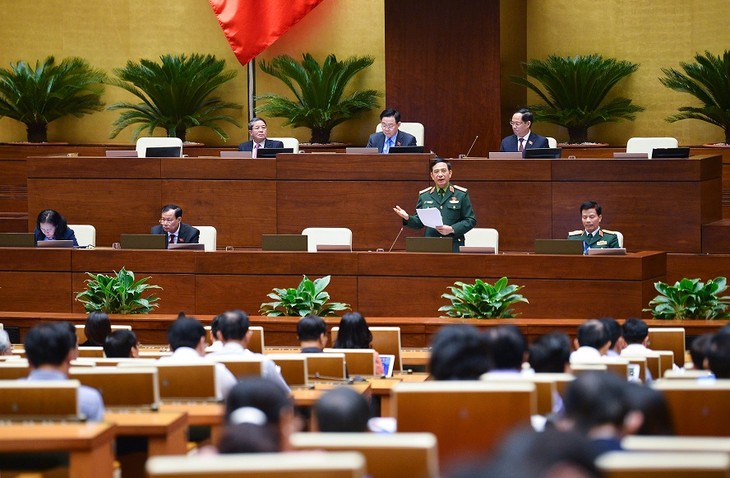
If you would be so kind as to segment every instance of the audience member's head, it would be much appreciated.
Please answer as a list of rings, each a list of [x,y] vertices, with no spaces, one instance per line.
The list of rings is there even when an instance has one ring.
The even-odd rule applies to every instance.
[[[513,325],[502,325],[489,329],[486,333],[488,348],[491,354],[492,360],[492,365],[494,370],[505,370],[520,371],[523,363],[526,357],[526,341],[522,333],[519,328]]]
[[[638,435],[673,435],[674,431],[673,420],[670,409],[665,397],[662,392],[646,385],[633,382],[627,383],[627,397],[631,410],[639,412],[641,420],[641,424],[634,433]]]
[[[372,341],[372,334],[369,329],[365,318],[358,312],[352,312],[344,315],[341,319],[339,325],[339,330],[337,334],[337,338],[333,346],[335,348],[360,349],[365,349],[370,348]]]
[[[641,344],[645,345],[648,338],[648,325],[643,320],[636,318],[629,318],[624,323],[622,328],[624,338],[627,344]]]
[[[205,330],[203,326],[197,319],[190,317],[179,318],[172,322],[168,330],[167,336],[171,349],[174,351],[181,347],[186,347],[198,350],[200,355],[204,355],[205,341]]]
[[[24,345],[27,358],[32,368],[36,369],[46,367],[60,370],[67,374],[70,362],[74,359],[77,341],[73,325],[68,323],[43,324],[33,327],[25,336]]]
[[[314,406],[314,410],[316,418],[316,429],[320,432],[366,432],[370,416],[370,406],[366,399],[359,393],[353,389],[345,387],[339,387],[328,391],[319,398]]]
[[[593,446],[577,433],[553,430],[547,430],[543,432],[536,432],[530,429],[518,429],[505,438],[486,465],[473,467],[454,473],[452,478],[598,478],[602,476],[595,463],[597,454]]]
[[[598,319],[602,322],[608,333],[610,340],[610,344],[609,349],[619,355],[621,351],[627,345],[623,337],[623,331],[621,325],[615,319],[608,317],[604,318]]]
[[[689,350],[693,365],[695,370],[702,370],[706,369],[705,361],[707,354],[707,348],[713,335],[712,333],[707,333],[694,338],[690,345]]]
[[[47,209],[40,212],[37,217],[36,225],[36,229],[42,232],[47,239],[59,239],[65,237],[68,227],[66,218],[57,211],[51,209]]]
[[[111,332],[111,323],[109,317],[105,312],[97,311],[92,311],[87,317],[85,324],[84,330],[87,340],[83,345],[90,346],[102,346],[105,342],[106,338]]]
[[[481,375],[489,371],[490,367],[490,355],[486,338],[475,326],[459,324],[444,326],[438,331],[431,342],[431,353],[429,365],[431,376],[436,380],[478,380]]]
[[[218,333],[219,331],[219,324],[221,317],[224,314],[219,314],[214,317],[211,322],[211,340],[213,341],[217,341],[221,340]]]
[[[717,333],[710,338],[707,350],[707,362],[709,370],[719,379],[730,379],[730,334],[724,333]]]
[[[236,309],[236,310],[227,311],[219,316],[218,329],[224,342],[233,341],[247,341],[250,336],[249,331],[250,322],[248,316],[244,311]]]
[[[12,344],[10,341],[8,333],[4,330],[0,330],[0,355],[12,355]]]
[[[106,337],[103,347],[105,356],[108,358],[137,358],[139,355],[139,344],[136,335],[131,330],[121,329],[113,332]]]
[[[593,319],[585,322],[579,326],[577,330],[576,347],[592,347],[599,351],[601,355],[605,355],[611,343],[609,334],[602,322],[598,320]]]
[[[317,349],[321,350],[326,346],[328,338],[326,334],[326,325],[324,321],[321,317],[314,315],[307,315],[298,321],[297,328],[297,333],[302,349]]]
[[[294,407],[287,393],[273,381],[258,377],[243,379],[232,388],[226,400],[225,420],[226,424],[218,446],[220,453],[256,453],[286,451],[290,448],[289,437],[295,430]]]
[[[571,350],[570,339],[568,335],[560,332],[554,332],[540,336],[529,347],[529,362],[532,369],[537,373],[566,373],[568,370]]]

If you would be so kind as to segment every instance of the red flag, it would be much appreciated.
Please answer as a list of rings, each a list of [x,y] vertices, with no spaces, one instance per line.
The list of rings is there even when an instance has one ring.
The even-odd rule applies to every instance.
[[[235,55],[243,66],[273,43],[319,4],[323,0],[208,0]]]

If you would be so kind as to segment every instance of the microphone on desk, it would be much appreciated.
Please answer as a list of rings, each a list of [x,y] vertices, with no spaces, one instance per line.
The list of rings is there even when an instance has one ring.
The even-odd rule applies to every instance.
[[[391,245],[388,251],[389,252],[393,251],[392,250],[392,249],[397,241],[404,228],[404,226],[400,228],[400,230],[395,239]]]
[[[479,137],[480,136],[476,135],[469,149],[465,155],[460,155],[461,158],[467,158],[469,155]]]

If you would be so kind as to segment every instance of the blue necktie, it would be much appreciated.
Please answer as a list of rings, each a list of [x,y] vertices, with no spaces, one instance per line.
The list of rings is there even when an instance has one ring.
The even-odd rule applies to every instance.
[[[389,149],[393,146],[393,138],[391,137],[386,140],[385,145],[383,149],[383,154],[385,154],[389,153]]]

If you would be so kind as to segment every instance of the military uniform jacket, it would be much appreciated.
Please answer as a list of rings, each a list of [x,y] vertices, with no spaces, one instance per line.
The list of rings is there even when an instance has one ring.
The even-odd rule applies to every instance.
[[[464,234],[476,226],[476,220],[468,193],[466,188],[449,184],[443,196],[440,196],[435,186],[420,190],[416,209],[439,208],[441,212],[443,223],[452,227],[455,231],[450,235],[454,241],[454,251],[458,251],[459,246],[464,244]],[[404,225],[410,228],[419,229],[425,227],[417,215],[411,215],[408,220],[403,221]],[[445,237],[433,228],[426,227],[425,237]]]
[[[579,240],[583,241],[587,248],[619,248],[618,236],[612,231],[599,228],[598,232],[591,236],[588,235],[585,230],[577,230],[569,232],[568,239],[575,240]]]

